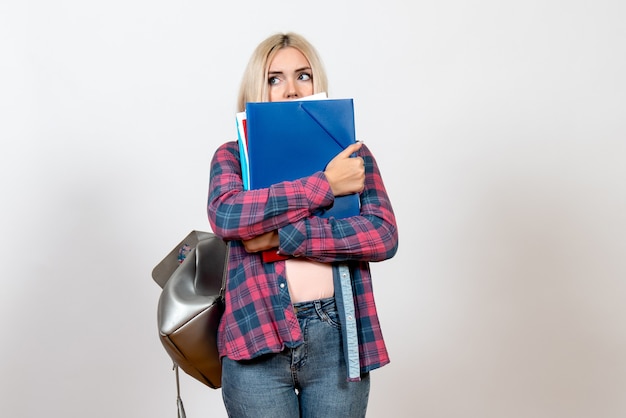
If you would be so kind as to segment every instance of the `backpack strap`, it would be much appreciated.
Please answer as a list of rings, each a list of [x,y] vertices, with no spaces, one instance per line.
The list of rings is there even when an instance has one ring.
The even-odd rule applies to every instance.
[[[175,362],[173,368],[175,372],[176,381],[177,399],[177,404],[178,418],[186,418],[183,402],[180,396],[179,370],[178,366]]]

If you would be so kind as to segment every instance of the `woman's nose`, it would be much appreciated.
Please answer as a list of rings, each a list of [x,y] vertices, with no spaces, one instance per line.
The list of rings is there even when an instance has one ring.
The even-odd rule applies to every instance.
[[[291,99],[296,98],[298,97],[298,93],[296,84],[294,80],[288,80],[286,86],[286,98]]]

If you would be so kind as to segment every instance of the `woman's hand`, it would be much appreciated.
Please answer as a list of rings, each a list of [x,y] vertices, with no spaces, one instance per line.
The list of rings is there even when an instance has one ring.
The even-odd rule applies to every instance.
[[[242,241],[246,251],[249,253],[253,253],[279,247],[279,238],[277,230],[268,232],[251,239]]]
[[[347,147],[330,161],[325,170],[324,173],[330,185],[332,191],[335,196],[341,196],[361,192],[364,188],[365,172],[363,159],[360,157],[351,157],[352,154],[358,151],[361,147],[363,143],[356,143]]]

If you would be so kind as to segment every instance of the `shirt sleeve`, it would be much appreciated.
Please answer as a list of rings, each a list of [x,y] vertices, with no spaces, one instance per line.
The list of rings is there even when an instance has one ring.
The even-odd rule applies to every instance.
[[[342,219],[329,219],[311,216],[297,220],[281,227],[279,231],[281,253],[304,257],[323,262],[332,262],[348,260],[373,261],[380,261],[394,257],[398,246],[398,235],[395,216],[376,161],[369,149],[364,145],[359,152],[365,163],[365,189],[360,195],[361,208],[360,215]]]
[[[317,210],[329,207],[334,203],[334,197],[324,174],[319,172],[297,180],[278,183],[267,188],[245,191],[243,185],[239,155],[237,143],[233,141],[225,144],[217,149],[211,162],[207,210],[210,223],[214,233],[227,240],[249,239],[266,232],[276,230],[311,216]]]

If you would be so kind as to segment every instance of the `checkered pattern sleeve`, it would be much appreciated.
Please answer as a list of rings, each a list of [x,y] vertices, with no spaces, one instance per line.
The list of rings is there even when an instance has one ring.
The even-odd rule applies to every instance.
[[[395,216],[375,159],[369,149],[364,144],[359,153],[365,163],[365,187],[360,197],[361,211],[359,216],[342,219],[327,219],[316,217],[304,218],[283,227],[279,230],[280,238],[280,248],[282,253],[306,257],[323,262],[333,262],[349,260],[368,261],[380,261],[394,257],[398,244],[398,237]]]

